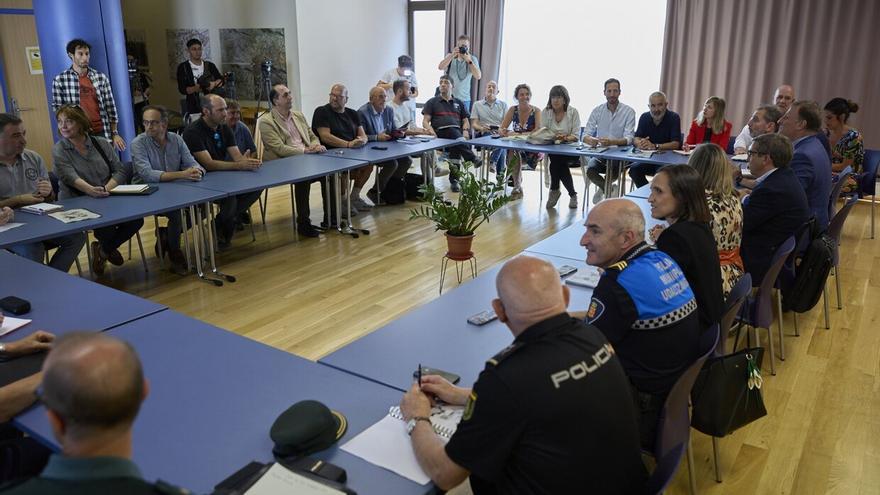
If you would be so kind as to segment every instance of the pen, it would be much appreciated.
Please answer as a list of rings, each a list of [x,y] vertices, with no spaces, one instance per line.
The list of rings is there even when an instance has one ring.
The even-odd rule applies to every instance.
[[[418,383],[420,390],[421,388],[422,369],[422,368],[420,364],[418,366]]]

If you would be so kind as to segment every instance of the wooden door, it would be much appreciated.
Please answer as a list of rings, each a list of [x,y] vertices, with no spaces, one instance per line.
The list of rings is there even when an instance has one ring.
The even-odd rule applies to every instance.
[[[31,74],[25,47],[34,47],[38,46],[34,15],[2,14],[0,18],[0,62],[3,66],[8,92],[0,102],[3,112],[12,112],[13,108],[6,108],[6,103],[14,97],[27,131],[27,147],[39,153],[51,168],[53,136],[50,126],[49,105],[42,74]]]

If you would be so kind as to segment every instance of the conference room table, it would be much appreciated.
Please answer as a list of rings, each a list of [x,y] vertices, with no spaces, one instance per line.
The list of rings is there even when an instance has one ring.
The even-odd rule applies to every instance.
[[[111,329],[110,335],[127,341],[136,349],[150,384],[150,393],[143,404],[133,429],[133,458],[147,480],[161,479],[199,493],[209,493],[215,485],[252,461],[268,462],[273,460],[269,431],[275,419],[292,404],[302,400],[317,400],[347,417],[348,425],[345,435],[333,447],[311,456],[341,466],[347,473],[347,485],[361,495],[378,494],[421,494],[433,491],[433,484],[420,485],[341,450],[340,446],[388,414],[389,407],[398,404],[402,396],[400,391],[313,362],[168,310]],[[43,407],[35,406],[16,418],[15,424],[55,450],[60,447],[52,435]]]
[[[4,313],[4,316],[33,320],[29,323],[0,337],[0,343],[6,343],[24,338],[37,330],[44,330],[59,336],[76,330],[102,331],[165,310],[166,306],[70,275],[0,249],[0,298],[14,296],[28,301],[32,307],[29,312],[19,315]],[[0,387],[39,371],[46,354],[41,353],[20,357],[0,363]]]
[[[553,256],[575,260],[585,260],[587,253],[585,248],[579,244],[586,228],[582,222],[577,222],[526,248],[526,252],[530,253]],[[634,196],[625,197],[639,206],[645,219],[645,231],[646,239],[650,229],[657,225],[666,225],[665,221],[651,218],[650,206],[646,198]]]
[[[65,223],[48,215],[36,215],[17,210],[13,221],[25,224],[0,233],[0,249],[20,244],[35,242],[112,225],[157,214],[180,209],[226,197],[225,193],[204,188],[196,188],[182,182],[165,182],[157,185],[157,191],[148,195],[113,195],[103,198],[83,196],[56,201],[67,210],[81,208],[99,214],[100,218]]]
[[[320,359],[321,363],[402,391],[407,390],[413,382],[413,374],[419,366],[437,368],[461,376],[460,386],[471,387],[485,366],[486,361],[512,343],[513,337],[506,325],[496,320],[481,326],[472,325],[466,321],[468,317],[485,310],[491,310],[491,302],[497,295],[495,279],[503,264],[499,264],[475,278],[444,294],[437,299],[413,310],[385,326]],[[593,290],[569,285],[571,291],[570,310],[586,310]],[[539,254],[526,253],[549,261],[557,268],[564,265],[575,266],[579,271],[589,269],[584,261]]]

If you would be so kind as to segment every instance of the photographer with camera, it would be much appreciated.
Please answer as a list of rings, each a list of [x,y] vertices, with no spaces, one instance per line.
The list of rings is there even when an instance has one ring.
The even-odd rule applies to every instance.
[[[223,83],[222,77],[215,64],[202,58],[203,51],[202,42],[198,39],[192,37],[186,44],[189,55],[189,59],[179,64],[177,70],[178,92],[186,97],[186,104],[184,110],[185,116],[188,122],[201,116],[201,107],[199,99],[200,93],[206,94],[215,93],[215,89]]]
[[[415,99],[419,96],[419,85],[417,77],[414,71],[414,66],[413,59],[407,55],[402,55],[398,57],[398,66],[387,71],[376,84],[385,90],[387,100],[390,101],[394,98],[393,83],[399,80],[403,80],[408,81],[410,89],[409,98],[406,103],[415,113],[416,109]]]
[[[470,112],[472,99],[471,98],[471,83],[472,79],[480,80],[481,76],[478,57],[470,52],[470,38],[466,35],[460,35],[457,40],[457,47],[441,61],[438,66],[439,70],[446,71],[453,84],[453,96],[462,101],[467,111]]]

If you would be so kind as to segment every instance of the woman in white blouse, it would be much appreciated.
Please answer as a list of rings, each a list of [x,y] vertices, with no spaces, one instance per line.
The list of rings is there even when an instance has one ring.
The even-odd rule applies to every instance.
[[[568,92],[564,86],[556,85],[551,88],[547,105],[542,112],[541,121],[544,126],[555,134],[555,141],[559,143],[578,142],[581,124],[578,111],[569,105],[570,99]],[[564,185],[570,197],[569,208],[576,209],[578,205],[577,193],[575,189],[569,167],[578,165],[578,157],[555,154],[549,154],[551,184],[546,208],[553,209],[561,196],[560,183]]]

